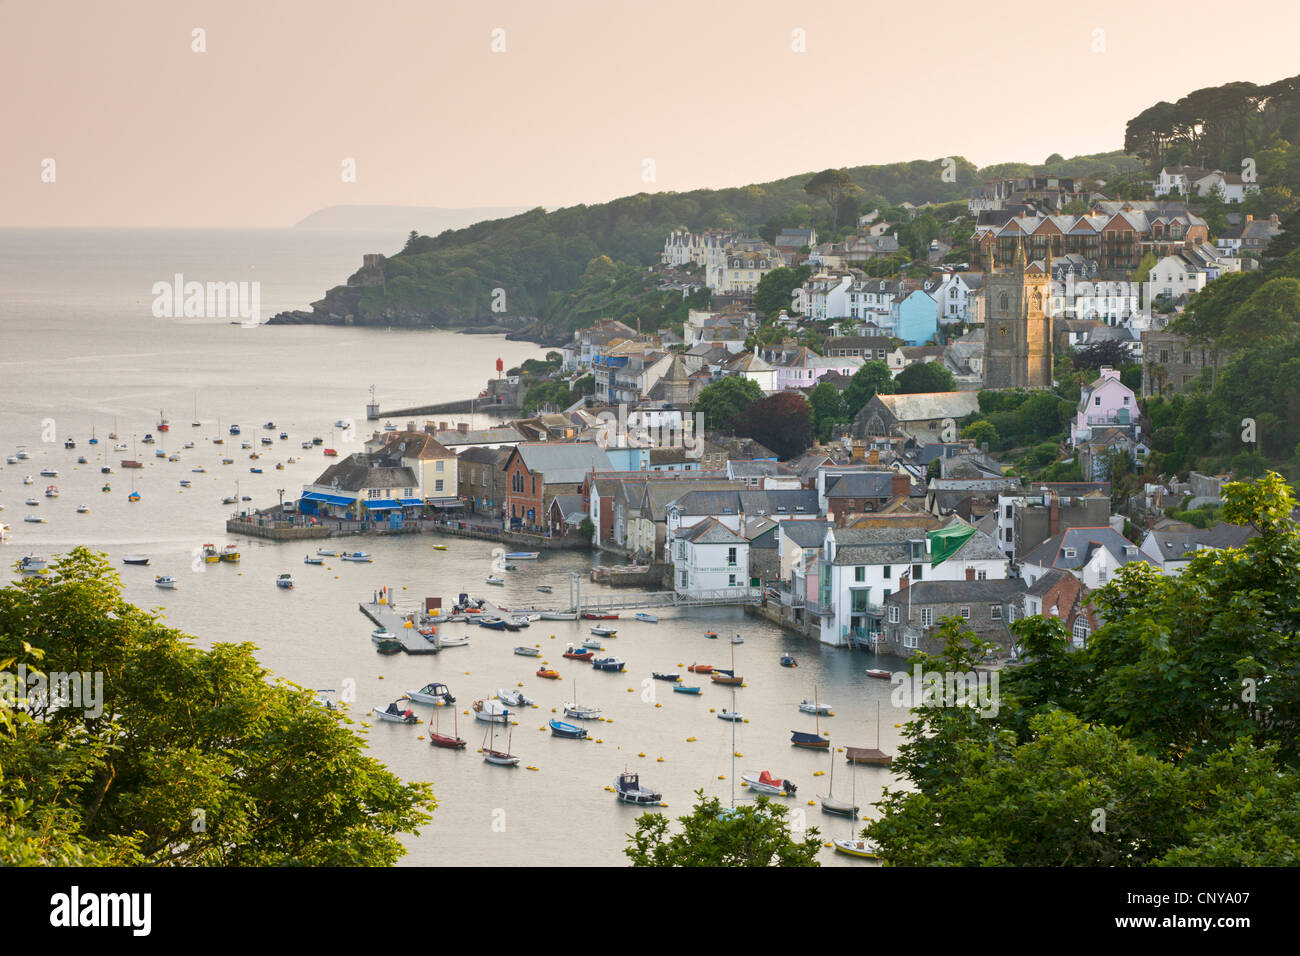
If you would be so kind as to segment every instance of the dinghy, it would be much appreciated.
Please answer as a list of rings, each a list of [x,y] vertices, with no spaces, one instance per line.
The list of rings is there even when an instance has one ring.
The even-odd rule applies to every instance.
[[[375,707],[372,712],[381,719],[386,721],[410,724],[418,723],[419,717],[409,708],[404,710],[399,707],[397,702],[392,702],[385,708]]]
[[[594,626],[590,628],[590,631],[594,636],[611,638],[616,636],[616,629],[602,626]]]
[[[655,615],[643,612],[639,612],[634,615],[636,620],[647,623],[658,623],[659,618]]]
[[[587,649],[580,650],[570,643],[562,656],[567,659],[590,661],[594,656],[594,651]]]
[[[741,780],[748,784],[755,793],[784,796],[794,796],[798,787],[791,781],[773,777],[765,770],[758,774],[747,773],[741,774]]]
[[[541,649],[534,647],[518,646],[513,649],[515,654],[520,656],[541,657]]]
[[[474,702],[473,707],[475,718],[481,721],[489,723],[507,723],[509,715],[509,711],[502,703],[492,698],[485,698]]]
[[[555,719],[551,719],[548,723],[553,736],[571,739],[585,739],[588,735],[588,731],[584,728]]]
[[[672,687],[673,692],[694,695],[700,695],[702,691],[699,686],[687,686],[680,684],[676,684]]]
[[[497,699],[503,703],[511,707],[518,707],[531,706],[534,702],[532,699],[528,698],[519,691],[502,688],[497,691]]]

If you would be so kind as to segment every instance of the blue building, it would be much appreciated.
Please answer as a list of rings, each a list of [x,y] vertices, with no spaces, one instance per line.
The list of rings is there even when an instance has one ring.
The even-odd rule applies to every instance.
[[[896,300],[892,308],[895,333],[907,346],[919,346],[931,342],[938,331],[938,307],[935,299],[926,291],[917,289],[900,300]]]

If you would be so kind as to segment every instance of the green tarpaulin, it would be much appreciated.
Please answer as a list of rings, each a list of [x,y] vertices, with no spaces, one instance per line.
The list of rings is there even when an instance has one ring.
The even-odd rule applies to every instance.
[[[976,531],[973,527],[959,523],[954,523],[948,527],[928,532],[932,562],[932,566],[936,565],[953,555]]]

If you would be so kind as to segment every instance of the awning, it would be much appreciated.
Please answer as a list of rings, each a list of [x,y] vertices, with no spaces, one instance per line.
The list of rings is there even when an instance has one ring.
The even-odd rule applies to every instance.
[[[355,502],[357,498],[345,496],[325,494],[317,492],[306,492],[301,497],[302,500],[321,502],[333,505],[349,505]]]
[[[459,499],[453,498],[443,498],[439,499],[427,499],[426,503],[430,506],[437,509],[450,509],[463,508],[464,504]]]
[[[419,498],[400,498],[398,500],[403,507],[418,507],[423,505],[423,501]]]
[[[374,500],[366,500],[365,507],[372,511],[390,510],[402,507],[398,502],[390,499],[378,499]]]

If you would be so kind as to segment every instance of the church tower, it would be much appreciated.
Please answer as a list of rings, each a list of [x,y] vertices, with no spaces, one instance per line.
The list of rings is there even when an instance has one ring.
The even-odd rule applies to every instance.
[[[995,270],[992,255],[987,258],[984,283],[985,305],[985,348],[983,371],[983,387],[987,389],[1018,388],[1050,388],[1053,383],[1054,368],[1051,309],[1052,289],[1050,252],[1042,264],[1027,265],[1022,241],[1017,240],[1015,256],[1010,269]]]

